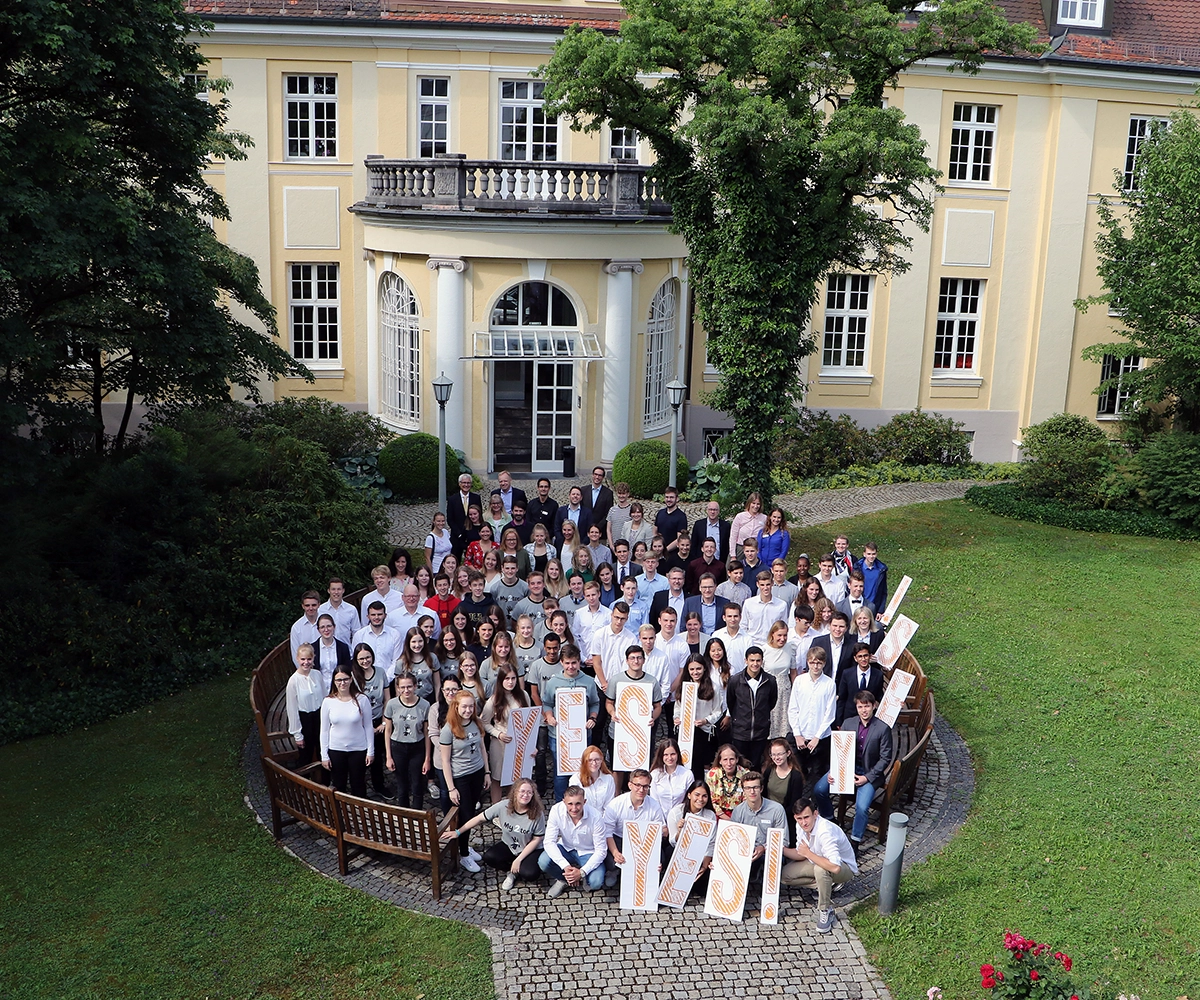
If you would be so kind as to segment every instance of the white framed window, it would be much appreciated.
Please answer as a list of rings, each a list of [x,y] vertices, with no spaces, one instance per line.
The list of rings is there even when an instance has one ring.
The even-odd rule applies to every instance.
[[[609,159],[615,161],[637,162],[639,158],[639,148],[640,136],[636,129],[621,127],[611,127],[610,132]]]
[[[645,339],[645,370],[643,430],[650,431],[670,424],[672,413],[666,386],[674,378],[675,360],[675,346],[678,327],[679,282],[671,277],[659,287],[651,301]]]
[[[1104,0],[1058,0],[1058,24],[1098,27],[1102,25],[1104,9]]]
[[[1127,147],[1123,176],[1123,190],[1128,191],[1137,190],[1138,163],[1142,147],[1151,134],[1153,125],[1169,126],[1169,119],[1161,117],[1138,115],[1133,115],[1130,119]]]
[[[1129,373],[1141,369],[1141,358],[1136,355],[1123,357],[1107,354],[1102,357],[1101,384],[1114,379],[1117,381],[1100,392],[1097,408],[1097,417],[1119,417],[1127,411],[1130,393],[1128,388],[1122,385],[1123,377]]]
[[[956,103],[954,107],[948,176],[949,181],[969,183],[989,184],[993,183],[993,162],[998,108],[994,106]]]
[[[286,75],[285,80],[285,103],[286,125],[285,147],[287,159],[337,159],[337,77],[333,75]]]
[[[543,106],[545,83],[540,81],[500,81],[500,158],[504,160],[525,161],[556,161],[558,157],[558,121],[546,119]]]
[[[209,92],[208,75],[206,71],[198,71],[198,72],[184,75],[183,80],[188,89],[200,100],[205,103],[209,103]]]
[[[419,157],[431,157],[448,152],[449,100],[449,79],[442,77],[423,77],[418,79],[419,107],[418,111],[419,133]]]
[[[976,368],[977,330],[984,283],[983,279],[941,278],[940,283],[933,367],[935,374],[974,372]]]
[[[336,367],[340,359],[339,318],[339,266],[335,263],[291,263],[289,267],[289,310],[293,356],[316,367]]]
[[[827,285],[822,352],[822,369],[864,369],[866,365],[866,352],[873,284],[872,276],[855,274],[835,274],[829,276]]]
[[[421,413],[420,398],[420,320],[418,304],[410,286],[395,272],[386,272],[380,280],[380,332],[383,361],[382,407],[386,417],[404,426],[419,429]]]

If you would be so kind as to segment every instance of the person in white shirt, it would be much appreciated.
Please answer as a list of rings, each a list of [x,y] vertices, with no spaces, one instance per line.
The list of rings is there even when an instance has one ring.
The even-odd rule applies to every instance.
[[[621,673],[626,663],[626,650],[638,642],[637,635],[626,627],[628,608],[621,600],[611,606],[609,624],[598,629],[591,635],[590,656],[596,682],[602,693],[607,689],[609,679]]]
[[[655,646],[667,657],[669,671],[664,692],[668,691],[681,672],[690,652],[686,635],[677,632],[678,621],[673,608],[664,608],[660,616],[660,632]]]
[[[741,627],[746,631],[750,641],[757,645],[765,645],[771,624],[776,621],[786,621],[786,607],[783,602],[773,597],[772,588],[773,583],[771,572],[763,568],[758,574],[756,581],[759,594],[743,603]]]
[[[745,669],[745,650],[752,643],[747,633],[741,628],[742,606],[735,604],[728,604],[723,610],[724,628],[718,629],[712,637],[721,639],[729,662],[729,674],[733,676]]]
[[[631,630],[638,631],[642,625],[647,624],[648,607],[642,604],[638,596],[637,585],[637,579],[633,577],[627,577],[621,587],[622,594],[617,600],[624,600],[630,609],[628,626]]]
[[[320,595],[315,591],[305,591],[301,598],[302,615],[292,626],[290,630],[290,646],[293,665],[299,666],[298,651],[300,646],[306,643],[314,646],[319,639],[319,631],[317,626],[318,610],[320,603]]]
[[[662,650],[656,647],[658,636],[652,625],[646,624],[637,629],[638,639],[645,654],[644,672],[658,680],[661,688],[665,696],[670,687],[670,668],[667,656]]]
[[[546,894],[551,899],[563,894],[568,886],[593,891],[600,889],[604,883],[604,864],[607,853],[604,819],[586,804],[584,790],[577,785],[571,785],[566,790],[561,801],[550,809],[539,867],[554,880]]]
[[[807,669],[807,654],[813,640],[816,636],[811,627],[814,616],[813,609],[806,605],[799,605],[795,607],[793,618],[793,627],[789,637],[795,647],[796,655],[795,669],[798,675]]]
[[[689,787],[693,781],[693,776],[690,770],[681,763],[681,754],[679,746],[675,739],[669,737],[657,743],[650,770],[651,776],[651,784],[650,797],[657,803],[665,815],[682,802]]]
[[[830,733],[837,712],[836,686],[832,677],[825,673],[826,655],[824,649],[818,648],[807,651],[805,674],[798,676],[792,687],[787,717],[795,740],[802,771],[810,788],[820,776],[828,772],[830,756]]]
[[[379,565],[372,570],[371,575],[376,589],[365,596],[360,603],[360,621],[366,622],[370,605],[377,600],[385,604],[385,614],[402,606],[402,595],[391,588],[391,573],[386,565]]]
[[[285,700],[289,732],[299,750],[297,769],[305,767],[315,759],[320,749],[320,706],[329,689],[319,672],[313,670],[315,659],[313,646],[303,642],[298,650],[298,662],[296,671],[288,680],[285,691]]]
[[[328,585],[329,600],[321,604],[318,610],[320,614],[329,614],[334,619],[336,638],[349,645],[355,632],[361,627],[361,620],[358,609],[343,600],[345,591],[345,584],[340,578],[334,577],[329,580]]]
[[[651,775],[646,769],[638,768],[629,774],[629,791],[615,797],[605,808],[604,818],[609,858],[607,863],[609,868],[604,880],[607,887],[615,886],[619,879],[619,869],[625,865],[626,858],[622,851],[626,823],[631,820],[663,823],[665,833],[665,815],[657,802],[649,796],[651,785]]]
[[[375,654],[375,663],[381,666],[389,684],[393,681],[395,662],[401,650],[402,637],[398,631],[384,624],[386,616],[386,610],[381,601],[374,601],[367,607],[368,624],[356,632],[352,641],[352,648],[362,643],[371,647]]]
[[[826,934],[832,930],[835,920],[832,908],[833,887],[847,884],[859,871],[852,847],[844,831],[832,821],[821,817],[816,803],[811,797],[804,796],[798,799],[794,806],[797,831],[797,844],[795,848],[784,847],[785,864],[782,870],[781,884],[795,887],[816,887],[818,895],[816,915],[816,930]]]
[[[411,628],[420,627],[421,619],[430,618],[434,623],[434,640],[441,635],[441,626],[436,612],[420,603],[419,591],[415,583],[410,583],[404,587],[401,607],[390,610],[385,620],[386,626],[393,629],[401,636],[406,636]]]
[[[595,631],[609,624],[611,617],[611,610],[600,603],[600,584],[595,580],[584,583],[585,606],[576,611],[573,624],[573,631],[582,655],[585,659],[591,655],[590,638]]]
[[[366,769],[374,761],[374,738],[371,706],[367,697],[360,691],[349,664],[338,666],[334,676],[334,690],[321,703],[320,752],[322,765],[331,772],[331,785],[336,790],[345,792],[348,784],[351,794],[361,798],[366,797]]]
[[[835,556],[830,553],[821,555],[819,561],[819,571],[817,578],[820,584],[824,595],[836,606],[844,599],[848,591],[848,574],[835,574]]]

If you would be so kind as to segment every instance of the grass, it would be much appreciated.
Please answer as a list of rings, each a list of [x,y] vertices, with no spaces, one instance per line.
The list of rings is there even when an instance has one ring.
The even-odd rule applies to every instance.
[[[794,532],[792,552],[826,550],[836,530],[846,530],[857,553],[868,538],[877,541],[894,587],[905,572],[915,580],[902,609],[921,626],[911,645],[929,675],[939,710],[968,741],[976,768],[977,790],[968,823],[947,848],[903,877],[899,912],[885,920],[869,905],[855,913],[853,923],[898,1000],[922,996],[932,984],[944,988],[948,999],[982,995],[977,968],[1001,953],[1000,936],[1008,927],[1071,954],[1079,981],[1103,980],[1145,998],[1195,996],[1200,951],[1200,807],[1197,801],[1200,743],[1195,622],[1200,615],[1200,547],[1193,543],[1081,533],[998,518],[958,501],[895,510]]]
[[[243,804],[244,781],[237,757],[249,723],[246,679],[212,682],[107,723],[60,737],[40,738],[0,749],[0,841],[5,845],[0,898],[0,996],[18,998],[143,996],[156,998],[390,998],[468,1000],[493,996],[489,942],[477,929],[400,910],[311,872],[276,846],[268,832],[258,827]]]

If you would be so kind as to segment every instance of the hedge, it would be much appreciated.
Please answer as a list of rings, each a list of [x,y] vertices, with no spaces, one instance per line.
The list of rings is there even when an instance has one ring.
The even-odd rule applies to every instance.
[[[995,463],[974,463],[956,466],[931,465],[907,466],[894,462],[886,461],[870,466],[853,466],[845,470],[828,475],[796,479],[790,478],[782,468],[774,470],[773,485],[776,493],[802,493],[810,490],[864,487],[914,482],[946,482],[964,480],[996,481],[1015,478],[1020,464],[1007,462]]]
[[[965,499],[994,514],[1047,525],[1081,531],[1186,540],[1200,539],[1200,532],[1165,517],[1147,512],[1121,511],[1072,507],[1050,499],[1029,497],[1020,485],[1005,483],[985,486],[977,485],[968,490]]]

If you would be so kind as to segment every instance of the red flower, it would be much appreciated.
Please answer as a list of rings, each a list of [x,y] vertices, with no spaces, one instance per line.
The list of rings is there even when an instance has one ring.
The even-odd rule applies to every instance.
[[[981,983],[981,987],[985,989],[993,989],[996,985],[996,979],[990,976],[983,976]]]
[[[1002,972],[997,971],[995,974],[995,978],[999,981],[1004,981],[1004,976]]]
[[[1061,961],[1065,971],[1070,972],[1072,967],[1072,961],[1070,957],[1066,955],[1062,955]]]
[[[1036,969],[1032,969],[1030,972],[1030,978],[1035,981],[1039,979],[1040,975]]]
[[[1014,961],[1021,961],[1024,957],[1022,952],[1018,950],[1019,951],[1014,951],[1013,956]]]
[[[990,964],[983,964],[980,968],[980,972],[982,976],[989,976],[995,973],[995,968]]]

